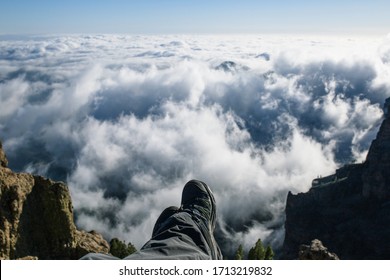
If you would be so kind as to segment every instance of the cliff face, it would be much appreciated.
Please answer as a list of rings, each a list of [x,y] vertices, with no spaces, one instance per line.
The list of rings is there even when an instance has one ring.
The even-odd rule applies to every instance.
[[[101,252],[106,253],[110,250],[108,243],[98,234],[94,232],[86,232],[77,230],[73,219],[73,209],[70,194],[67,186],[61,182],[55,182],[42,177],[29,174],[12,172],[7,166],[7,160],[0,142],[0,255],[0,259],[14,259],[32,256],[42,259],[77,259],[89,252]]]
[[[337,171],[331,182],[323,184],[317,180],[313,181],[313,186],[308,192],[295,195],[289,193],[286,206],[285,239],[283,249],[284,254],[283,258],[298,258],[297,254],[300,244],[306,244],[317,238],[323,241],[331,251],[336,252],[340,259],[390,259],[390,119],[388,116],[383,122],[377,137],[372,144],[364,164],[347,166]]]
[[[8,161],[4,152],[2,148],[2,144],[0,141],[0,167],[7,167],[8,163]]]
[[[380,200],[389,201],[390,197],[390,178],[389,174],[390,170],[390,116],[388,116],[382,124],[376,139],[373,141],[369,151],[362,176],[363,184],[363,195],[367,198],[371,198]]]

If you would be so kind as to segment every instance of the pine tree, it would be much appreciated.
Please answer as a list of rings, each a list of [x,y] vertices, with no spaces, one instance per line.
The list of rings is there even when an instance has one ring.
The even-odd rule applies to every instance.
[[[274,254],[274,253],[271,247],[269,246],[268,245],[265,251],[265,258],[263,259],[268,260],[273,260]]]
[[[243,260],[244,256],[243,246],[240,244],[235,254],[235,260]]]
[[[118,240],[120,239],[114,238],[110,241],[110,253],[114,256],[118,257],[119,258],[124,258],[133,253],[137,251],[133,244],[132,244],[129,242],[126,246],[125,242]]]
[[[258,240],[255,245],[255,246],[251,248],[248,254],[248,259],[251,260],[264,260],[265,258],[265,250],[263,245],[261,239],[258,239]]]
[[[247,258],[249,259],[247,260],[254,260],[256,259],[255,248],[256,247],[252,247],[249,251],[248,254]]]

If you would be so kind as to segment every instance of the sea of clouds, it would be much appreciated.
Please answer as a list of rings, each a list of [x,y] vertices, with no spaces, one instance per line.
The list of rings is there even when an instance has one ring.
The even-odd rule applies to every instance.
[[[0,135],[12,169],[36,173],[67,182],[71,190],[78,228],[96,230],[108,239],[115,237],[134,243],[139,249],[149,238],[155,221],[162,210],[171,205],[179,206],[183,184],[194,177],[210,185],[216,196],[218,213],[217,235],[225,253],[230,254],[241,243],[248,249],[259,238],[278,249],[284,240],[284,207],[288,191],[295,193],[308,191],[314,178],[333,173],[341,164],[363,161],[383,117],[382,104],[390,94],[390,37],[376,38],[337,38],[293,36],[170,36],[73,35],[60,36],[0,37]]]

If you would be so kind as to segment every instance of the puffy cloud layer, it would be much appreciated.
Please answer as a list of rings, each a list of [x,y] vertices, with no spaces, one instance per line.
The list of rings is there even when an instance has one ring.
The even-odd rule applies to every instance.
[[[73,198],[78,226],[85,229],[96,229],[109,238],[116,236],[141,246],[150,234],[155,220],[165,207],[179,204],[182,187],[189,179],[196,178],[207,182],[215,192],[219,215],[218,237],[227,254],[241,243],[249,248],[259,237],[278,248],[283,240],[283,211],[287,192],[307,191],[314,177],[331,173],[341,164],[364,159],[382,117],[381,105],[390,92],[390,39],[361,39],[239,36],[235,37],[211,36],[76,36],[30,37],[20,40],[0,40],[0,134],[13,169],[38,173],[68,182]]]

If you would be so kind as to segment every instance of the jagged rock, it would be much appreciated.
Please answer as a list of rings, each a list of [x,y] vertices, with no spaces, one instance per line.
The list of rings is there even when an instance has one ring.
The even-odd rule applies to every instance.
[[[16,259],[18,260],[38,260],[38,257],[34,256],[26,256],[24,257]]]
[[[83,231],[76,231],[76,235],[75,238],[77,246],[76,248],[76,252],[77,258],[78,258],[87,254],[87,253],[94,252],[99,252],[108,253],[109,249],[109,245],[106,240],[103,239],[102,235],[94,231],[87,232]]]
[[[94,232],[87,233],[83,231],[78,231],[74,223],[72,202],[68,188],[64,183],[25,173],[15,173],[1,164],[0,170],[0,259],[15,259],[33,256],[42,259],[77,259],[89,252],[99,252],[106,253],[110,250],[108,243],[98,234]],[[5,155],[1,148],[0,155]]]
[[[372,198],[382,200],[390,200],[390,178],[389,174],[390,168],[390,117],[389,117],[383,121],[376,139],[373,142],[370,148],[365,164],[365,169],[362,175],[363,183],[363,195],[368,198]]]
[[[310,245],[301,245],[299,249],[298,259],[302,260],[339,260],[338,256],[336,254],[329,252],[325,246],[324,247],[322,243],[319,239],[316,239],[312,240]]]
[[[2,143],[0,141],[0,166],[3,167],[7,167],[8,165],[8,161],[6,156],[4,152],[2,147]]]
[[[331,180],[324,183],[319,180],[313,181],[313,187],[306,193],[295,194],[288,193],[286,206],[285,237],[281,258],[290,259],[296,259],[300,244],[307,244],[312,240],[318,238],[324,242],[331,251],[336,251],[340,259],[390,259],[390,142],[390,118],[388,114],[381,126],[376,138],[372,143],[365,163],[350,165],[338,170],[335,175],[329,176]]]
[[[238,71],[248,71],[249,69],[249,67],[238,64],[236,62],[230,61],[225,61],[216,67],[217,70],[222,70],[226,72],[234,73]]]

